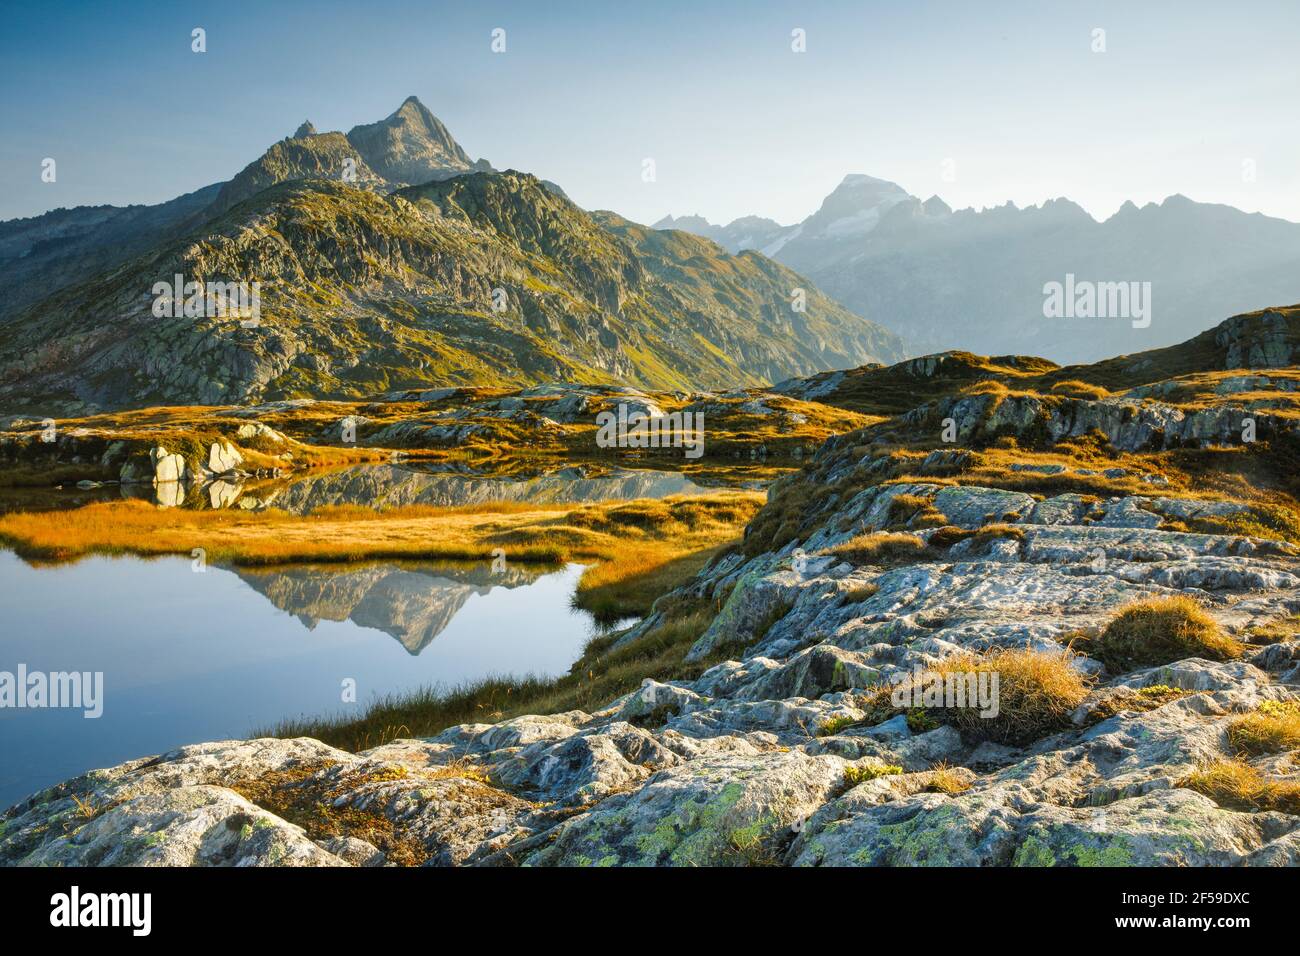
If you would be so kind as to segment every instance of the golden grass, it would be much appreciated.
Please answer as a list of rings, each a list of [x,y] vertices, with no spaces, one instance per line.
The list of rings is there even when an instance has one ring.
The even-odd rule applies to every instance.
[[[1194,790],[1207,796],[1222,806],[1240,810],[1271,810],[1300,815],[1300,783],[1270,779],[1245,762],[1236,759],[1214,761],[1202,765],[1179,782],[1178,786]]]
[[[674,498],[653,502],[617,502],[598,507],[607,515],[603,526],[593,528],[587,518],[593,508],[574,511],[571,506],[506,502],[447,508],[417,506],[380,510],[352,505],[326,507],[302,516],[271,509],[266,511],[161,509],[142,501],[107,502],[55,513],[13,513],[0,516],[0,537],[26,558],[69,561],[90,554],[185,555],[198,546],[206,549],[209,560],[251,565],[295,562],[409,558],[490,559],[494,548],[505,547],[507,560],[557,561],[573,557],[604,557],[634,549],[637,542],[672,543],[671,551],[684,552],[702,541],[715,545],[721,531],[733,537],[763,498],[755,493],[726,491],[703,498]],[[653,505],[654,520],[646,520],[645,505]],[[620,521],[625,512],[635,513],[636,522]]]
[[[869,582],[862,585],[855,587],[844,593],[843,597],[846,603],[859,603],[867,600],[879,592],[881,586],[874,582]]]
[[[1300,637],[1300,615],[1292,615],[1286,618],[1253,627],[1249,631],[1250,642],[1257,644],[1271,644],[1294,640]]]
[[[1265,701],[1254,712],[1233,718],[1229,723],[1227,731],[1228,742],[1234,753],[1242,753],[1253,756],[1282,752],[1300,748],[1300,702],[1294,701],[1283,702]]]
[[[1088,655],[1101,661],[1114,673],[1169,663],[1191,657],[1222,661],[1241,657],[1242,644],[1222,632],[1217,623],[1195,600],[1184,595],[1136,602],[1122,609],[1099,636],[1084,643],[1083,648]]]
[[[659,548],[628,549],[615,560],[606,560],[592,566],[585,571],[579,582],[575,604],[592,613],[599,622],[608,624],[630,616],[647,614],[656,599],[687,583],[727,545],[722,545],[676,555],[668,544]]]
[[[899,564],[920,560],[929,553],[925,541],[915,534],[891,532],[872,532],[858,535],[823,552],[856,565],[883,564]]]
[[[1108,390],[1100,386],[1074,379],[1068,379],[1055,382],[1049,390],[1053,393],[1063,395],[1067,397],[1094,400],[1102,399],[1110,394]]]
[[[1249,510],[1222,519],[1222,528],[1203,528],[1214,533],[1232,533],[1261,538],[1274,539],[1279,538],[1288,542],[1300,542],[1300,514],[1294,508],[1279,504],[1261,503],[1253,505]],[[1199,525],[1195,530],[1203,530]]]
[[[969,688],[973,683],[979,687],[979,674],[998,674],[997,716],[981,716],[981,707],[969,696],[965,707],[913,707],[908,713],[909,726],[915,729],[931,729],[941,724],[952,726],[971,740],[987,740],[1018,745],[1026,744],[1067,726],[1071,713],[1086,699],[1089,681],[1071,665],[1071,652],[1053,653],[1023,649],[994,650],[984,656],[958,655],[945,659],[927,670],[926,679],[960,680]],[[905,710],[894,706],[891,700],[894,687],[881,687],[868,697],[864,704],[870,722],[879,722]],[[991,689],[991,675],[985,685]]]
[[[905,493],[896,495],[890,500],[888,508],[888,517],[890,522],[900,524],[905,523],[919,513],[933,508],[931,500],[927,497]]]
[[[972,785],[970,771],[964,771],[951,767],[945,762],[941,762],[930,770],[924,788],[926,792],[934,792],[949,795],[957,795],[969,789]]]
[[[999,712],[995,718],[982,718],[976,708],[948,709],[946,721],[962,731],[1008,742],[1031,741],[1064,725],[1072,712],[1086,698],[1088,683],[1084,676],[1071,665],[1070,655],[1019,649],[995,651],[976,660],[957,657],[940,662],[936,668],[941,674],[994,673],[999,674]]]
[[[931,500],[922,496],[904,493],[895,496],[889,501],[888,518],[892,526],[905,526],[915,529],[940,527],[948,523],[947,517],[935,508]]]
[[[0,516],[0,539],[31,561],[70,561],[91,554],[188,555],[202,548],[208,562],[250,566],[313,562],[349,562],[367,560],[491,560],[499,548],[507,561],[557,563],[573,560],[595,562],[581,578],[575,602],[605,620],[646,613],[655,599],[688,579],[725,544],[738,540],[745,524],[762,503],[761,493],[722,490],[709,496],[609,503],[579,507],[504,502],[449,508],[416,506],[381,511],[356,505],[332,506],[301,516],[274,510],[265,511],[160,509],[139,500],[94,504],[76,510],[47,513],[14,513]]]

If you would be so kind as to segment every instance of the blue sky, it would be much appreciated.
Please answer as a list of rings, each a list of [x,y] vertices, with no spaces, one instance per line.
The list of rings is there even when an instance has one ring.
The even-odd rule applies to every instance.
[[[667,214],[701,213],[716,222],[756,213],[789,222],[806,217],[848,172],[890,178],[922,198],[937,192],[955,207],[1035,202],[1067,195],[1101,218],[1130,198],[1141,204],[1176,193],[1300,221],[1300,57],[1300,4],[1288,0],[1218,4],[1191,2],[905,2],[406,3],[366,2],[7,3],[0,52],[6,94],[0,100],[0,219],[36,214],[58,206],[157,202],[231,176],[308,117],[322,131],[382,119],[413,92],[442,120],[471,155],[554,179],[580,204],[648,222]],[[47,155],[58,162],[57,183],[41,183],[40,163]],[[205,28],[208,52],[191,53],[190,31]],[[490,32],[506,29],[507,53],[491,53]],[[791,52],[793,28],[806,30],[807,53]],[[1106,30],[1106,53],[1091,51],[1095,28]],[[645,157],[656,160],[656,182],[641,180]],[[1254,161],[1255,179],[1242,176],[1246,160]]]

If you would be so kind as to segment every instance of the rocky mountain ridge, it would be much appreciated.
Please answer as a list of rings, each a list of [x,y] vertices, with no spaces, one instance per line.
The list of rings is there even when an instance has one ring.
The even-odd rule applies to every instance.
[[[1174,344],[1200,332],[1228,315],[1300,298],[1300,224],[1176,196],[1140,207],[1130,202],[1101,223],[1068,198],[1053,199],[1036,206],[954,210],[936,195],[923,201],[892,182],[851,174],[802,222],[787,226],[750,216],[720,227],[698,216],[661,220],[655,228],[684,229],[710,238],[732,251],[753,247],[804,274],[835,299],[915,342],[920,351],[955,348],[986,354],[1012,352],[1045,356],[1061,363],[1078,363]],[[1128,316],[1085,319],[1047,319],[1044,312],[1044,286],[1069,275],[1086,282],[1150,282],[1151,325],[1134,328]]]
[[[472,385],[525,385],[554,380],[680,388],[756,385],[817,370],[901,357],[907,347],[898,337],[836,305],[804,278],[752,251],[732,256],[705,240],[646,229],[613,214],[580,210],[553,184],[470,160],[441,123],[412,96],[386,120],[341,133],[320,133],[308,122],[229,181],[190,197],[137,211],[72,210],[0,227],[0,256],[15,262],[28,290],[21,311],[0,318],[0,396],[12,411],[48,416],[154,404],[227,404],[298,398],[356,398],[397,388]],[[157,310],[156,284],[171,285],[179,274],[183,283],[242,283],[259,297],[252,322],[208,307],[201,295],[183,294],[185,316]],[[57,263],[61,273],[46,283],[46,270]]]
[[[397,387],[524,384],[555,380],[628,383],[670,388],[751,384],[867,359],[900,357],[904,347],[896,337],[840,308],[790,271],[751,252],[732,257],[704,239],[647,230],[608,214],[589,215],[533,177],[510,171],[473,173],[384,195],[328,180],[288,181],[261,191],[197,233],[157,248],[103,276],[58,292],[16,322],[0,326],[0,394],[13,409],[41,413],[160,404],[218,404],[304,397],[361,397]],[[158,277],[176,274],[213,280],[261,282],[259,328],[229,317],[156,318],[149,291]],[[804,311],[793,308],[792,289],[805,288]]]

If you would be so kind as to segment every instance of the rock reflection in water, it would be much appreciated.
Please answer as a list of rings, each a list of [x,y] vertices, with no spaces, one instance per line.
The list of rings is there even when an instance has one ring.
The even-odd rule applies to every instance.
[[[204,482],[171,481],[154,484],[105,484],[79,488],[0,490],[0,510],[39,510],[76,507],[93,502],[132,498],[146,500],[162,507],[263,509],[273,507],[300,515],[328,505],[355,504],[377,508],[413,505],[454,506],[494,502],[575,503],[702,494],[709,490],[679,472],[572,465],[530,476],[497,476],[466,471],[436,470],[414,463],[357,466],[274,479],[226,477]]]

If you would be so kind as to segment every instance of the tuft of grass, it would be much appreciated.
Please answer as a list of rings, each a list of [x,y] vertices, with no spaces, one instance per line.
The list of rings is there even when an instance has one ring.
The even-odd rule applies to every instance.
[[[1257,644],[1272,644],[1295,640],[1300,634],[1300,615],[1292,615],[1286,618],[1251,628],[1248,632],[1250,641]]]
[[[1231,719],[1227,731],[1228,741],[1234,752],[1256,756],[1287,751],[1300,748],[1300,702],[1294,701],[1281,702],[1265,701],[1253,712]]]
[[[906,493],[897,495],[890,500],[888,511],[888,521],[894,525],[907,525],[916,529],[942,526],[947,523],[947,518],[935,508],[929,498]]]
[[[843,597],[846,603],[859,603],[867,600],[879,592],[880,588],[879,584],[872,582],[855,587],[844,593]]]
[[[1103,399],[1110,394],[1107,389],[1100,386],[1075,379],[1068,379],[1055,382],[1051,387],[1050,392],[1068,397],[1095,400]]]
[[[939,664],[940,673],[961,675],[972,670],[976,673],[986,671],[999,674],[999,711],[996,717],[983,719],[975,708],[949,710],[949,719],[959,730],[977,737],[983,736],[1006,743],[1029,742],[1066,725],[1072,712],[1086,697],[1088,690],[1087,680],[1072,666],[1070,654],[1015,649],[996,651],[974,662],[952,659]]]
[[[928,541],[930,548],[939,551],[946,551],[954,545],[972,536],[974,532],[957,526],[945,525],[934,530],[929,537]]]
[[[987,740],[1021,746],[1068,726],[1071,714],[1087,697],[1088,681],[1071,665],[1071,652],[1052,653],[1025,649],[1003,649],[979,657],[972,655],[953,655],[927,670],[921,690],[932,680],[959,683],[966,687],[966,706],[916,706],[905,711],[892,705],[893,687],[880,687],[863,702],[870,723],[880,722],[903,711],[913,732],[924,732],[946,723],[971,740]],[[993,673],[998,676],[997,715],[982,717],[975,693],[981,674],[989,674],[985,686],[991,689]]]
[[[974,545],[977,549],[997,540],[1009,539],[1023,542],[1025,535],[1024,529],[1016,525],[1004,523],[992,523],[984,525],[975,531],[971,536]]]
[[[1178,786],[1194,790],[1207,796],[1223,807],[1240,810],[1271,810],[1300,815],[1300,783],[1268,779],[1253,767],[1238,759],[1215,761],[1203,764],[1179,782]]]
[[[824,552],[856,565],[881,564],[901,564],[921,560],[930,553],[926,542],[914,534],[890,532],[874,532],[859,535]]]
[[[955,795],[970,789],[972,783],[968,773],[963,773],[956,769],[951,767],[944,761],[929,770],[924,791]]]
[[[949,522],[948,517],[942,512],[934,508],[929,508],[914,516],[909,524],[912,529],[921,530],[946,526]]]
[[[846,784],[851,788],[863,783],[883,777],[902,774],[904,770],[901,766],[882,763],[874,763],[866,765],[846,767],[845,776]]]
[[[1235,659],[1241,656],[1242,644],[1221,631],[1216,621],[1192,598],[1183,595],[1136,602],[1122,609],[1099,636],[1083,645],[1087,654],[1103,662],[1114,673],[1165,664],[1191,657],[1222,661]]]
[[[973,539],[977,549],[995,540],[1006,539],[1023,540],[1026,532],[1020,526],[1003,522],[997,522],[984,525],[977,529],[964,529],[956,526],[946,525],[936,528],[929,537],[928,542],[931,551],[941,552],[964,540]]]
[[[841,715],[828,718],[818,724],[815,736],[820,737],[833,736],[848,727],[856,725],[858,721],[846,715]]]
[[[905,720],[910,731],[915,734],[922,734],[937,729],[941,726],[940,722],[933,717],[929,712],[921,708],[913,708],[906,713]]]

